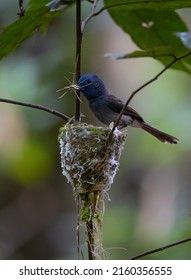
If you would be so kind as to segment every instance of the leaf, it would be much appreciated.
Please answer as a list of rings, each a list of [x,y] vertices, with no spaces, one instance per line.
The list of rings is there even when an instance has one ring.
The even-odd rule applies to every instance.
[[[30,0],[29,3],[29,10],[36,10],[40,8],[45,7],[49,2],[50,4],[51,0],[37,0],[39,1],[34,0]]]
[[[115,53],[107,53],[103,56],[106,57],[119,60],[119,59],[132,58],[150,57],[158,59],[166,65],[170,63],[174,58],[173,53],[172,55],[171,49],[173,52],[173,47],[158,47],[160,48],[156,48],[144,50],[139,50],[129,53],[125,54]],[[189,65],[190,63],[191,65],[191,59],[186,59],[183,61],[184,60],[176,62],[177,63],[172,66],[175,69],[184,71],[188,73],[191,73],[191,69]]]
[[[130,35],[135,43],[142,49],[163,46],[174,46],[177,51],[182,52],[183,47],[180,41],[175,35],[176,32],[183,32],[187,31],[187,26],[175,12],[171,11],[161,11],[135,10],[130,11],[118,9],[116,9],[109,12],[115,22],[126,32]]]
[[[0,35],[0,59],[7,55],[13,51],[25,40],[34,35],[34,33],[40,28],[44,32],[45,32],[49,24],[57,17],[61,14],[61,11],[53,12],[50,11],[49,7],[44,6],[51,1],[45,0],[31,0],[29,4],[29,9],[24,16],[20,18],[16,21],[8,26],[4,28],[3,32]],[[74,1],[63,1],[72,4]],[[65,8],[70,6],[65,6]]]
[[[191,7],[191,1],[189,0],[146,0],[148,1],[142,0],[106,0],[104,1],[105,5],[103,8],[104,9],[120,8],[123,9],[143,9],[162,10],[174,10],[178,9]]]
[[[135,43],[141,50],[140,52],[134,52],[131,54],[127,54],[122,57],[122,55],[118,56],[117,59],[121,58],[140,57],[151,56],[157,59],[166,65],[172,61],[172,56],[180,56],[188,52],[188,49],[181,41],[176,35],[177,32],[187,32],[187,27],[180,17],[176,12],[172,11],[158,11],[145,9],[145,10],[140,9],[132,10],[121,8],[120,6],[116,6],[119,8],[111,9],[110,8],[109,12],[115,23],[119,25],[124,31],[130,35],[132,39]],[[182,60],[173,65],[173,68],[185,71],[190,73],[190,67],[186,64],[191,64],[190,58],[188,58],[183,61]]]
[[[173,46],[162,46],[154,48],[145,50],[138,50],[131,53],[124,54],[116,53],[107,53],[103,56],[108,57],[114,59],[134,58],[147,57],[151,57],[156,58],[162,56],[173,56],[174,48]]]
[[[0,59],[7,55],[11,52],[15,50],[23,41],[30,37],[36,32],[37,28],[42,27],[45,23],[48,24],[53,18],[49,13],[49,9],[45,7],[38,10],[32,11],[27,12],[25,16],[20,18],[15,22],[4,29],[4,30],[0,35]]]

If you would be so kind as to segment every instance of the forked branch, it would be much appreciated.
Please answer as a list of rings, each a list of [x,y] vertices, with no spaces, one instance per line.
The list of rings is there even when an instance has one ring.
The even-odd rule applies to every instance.
[[[119,115],[118,118],[115,123],[108,137],[108,142],[111,137],[115,129],[118,125],[123,114],[133,97],[140,91],[147,86],[156,80],[168,69],[178,61],[183,59],[191,55],[191,51],[179,57],[173,56],[174,58],[171,62],[162,69],[158,74],[148,81],[138,88],[137,90],[133,91],[129,98],[128,98]]]

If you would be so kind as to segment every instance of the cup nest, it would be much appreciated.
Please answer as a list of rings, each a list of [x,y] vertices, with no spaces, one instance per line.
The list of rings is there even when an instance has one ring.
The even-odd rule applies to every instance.
[[[81,124],[67,124],[60,128],[59,138],[61,159],[61,166],[63,175],[65,176],[72,185],[76,193],[84,193],[99,190],[107,190],[112,184],[119,165],[119,160],[126,136],[126,132],[124,131],[115,130],[109,141],[107,141],[111,129],[108,127],[96,127],[91,125]]]

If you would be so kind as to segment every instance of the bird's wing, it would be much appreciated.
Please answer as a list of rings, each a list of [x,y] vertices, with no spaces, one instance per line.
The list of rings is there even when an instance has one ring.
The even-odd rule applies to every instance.
[[[121,111],[124,105],[124,104],[121,100],[114,96],[110,94],[108,95],[107,96],[107,103],[110,108],[114,111],[119,114]],[[132,108],[129,106],[128,105],[125,111],[124,110],[124,115],[127,115],[132,117],[140,121],[143,121],[142,117]]]

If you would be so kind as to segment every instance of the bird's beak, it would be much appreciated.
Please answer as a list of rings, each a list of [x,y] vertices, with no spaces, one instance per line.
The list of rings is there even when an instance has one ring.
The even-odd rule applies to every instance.
[[[72,88],[76,90],[80,90],[81,86],[80,88],[80,85],[76,84],[72,84],[71,87]]]
[[[64,89],[69,89],[80,90],[81,87],[77,84],[72,84],[70,85],[65,87]]]

